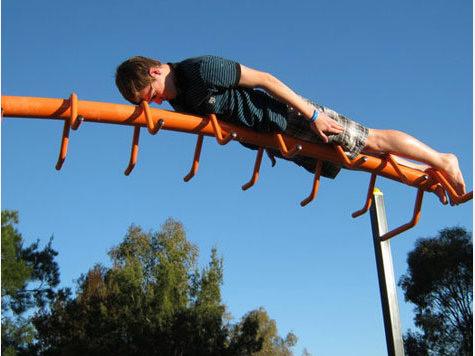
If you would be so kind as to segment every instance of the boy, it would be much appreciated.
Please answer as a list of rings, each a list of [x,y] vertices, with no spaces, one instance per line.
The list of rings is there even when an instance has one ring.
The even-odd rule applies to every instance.
[[[369,129],[329,109],[313,103],[299,96],[283,83],[270,74],[253,69],[233,61],[214,56],[205,56],[187,59],[181,62],[164,64],[154,59],[139,56],[128,59],[116,69],[116,85],[125,99],[134,104],[138,104],[143,100],[160,104],[164,100],[168,101],[175,110],[198,115],[216,114],[218,119],[249,128],[261,132],[281,132],[306,141],[340,144],[351,159],[363,152],[377,154],[389,152],[398,156],[398,162],[422,170],[429,168],[425,165],[420,165],[401,159],[403,157],[421,162],[441,171],[453,185],[458,194],[465,194],[465,184],[456,156],[449,153],[440,153],[407,134],[400,131],[390,130]],[[297,156],[291,160],[311,171],[315,169],[315,159]],[[341,167],[329,162],[325,162],[321,175],[334,178]],[[436,193],[444,204],[448,201],[443,190],[441,186]],[[271,151],[275,156],[283,157],[276,151]]]

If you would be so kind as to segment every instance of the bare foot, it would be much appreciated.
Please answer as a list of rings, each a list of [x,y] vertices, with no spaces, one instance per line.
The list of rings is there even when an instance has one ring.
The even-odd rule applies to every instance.
[[[446,154],[442,154],[442,158],[444,162],[444,164],[440,169],[443,174],[447,178],[454,188],[458,195],[462,195],[466,193],[466,189],[465,184],[462,173],[459,167],[458,158],[453,154],[450,153]]]

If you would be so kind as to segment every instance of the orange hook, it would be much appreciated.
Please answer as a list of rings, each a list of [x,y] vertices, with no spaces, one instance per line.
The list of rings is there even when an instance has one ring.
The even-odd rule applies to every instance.
[[[199,134],[197,139],[193,161],[192,167],[191,168],[188,174],[183,178],[185,182],[187,182],[192,178],[194,177],[198,169],[201,151],[203,140],[203,135]]]
[[[355,168],[357,167],[368,160],[368,158],[364,156],[356,160],[350,160],[340,145],[336,145],[334,146],[339,157],[343,164],[348,168]]]
[[[78,116],[77,112],[78,102],[77,95],[74,93],[72,93],[69,100],[70,106],[70,114],[69,118],[65,119],[62,136],[60,152],[56,166],[55,165],[56,170],[60,170],[66,158],[67,154],[69,139],[69,134],[71,126],[75,130],[78,128],[83,120],[83,116]]]
[[[132,143],[131,154],[128,166],[125,171],[124,173],[127,177],[128,176],[134,168],[136,164],[137,160],[139,143],[140,130],[140,126],[135,126],[134,129],[133,138]]]
[[[80,115],[78,115],[78,99],[76,94],[72,93],[70,97],[71,113],[71,119],[70,125],[73,130],[77,130],[83,121],[84,117]]]
[[[302,150],[302,145],[298,144],[289,151],[282,136],[282,134],[278,133],[274,135],[277,139],[278,146],[281,153],[285,158],[291,158],[293,157]]]
[[[473,197],[473,191],[467,193],[462,195],[459,195],[445,177],[442,173],[437,170],[433,169],[429,170],[434,173],[436,177],[442,185],[449,195],[450,199],[451,205],[455,205],[466,202],[467,201],[472,199]]]
[[[257,153],[254,167],[253,174],[249,182],[248,182],[242,186],[242,190],[246,190],[253,186],[257,181],[259,176],[259,171],[262,160],[264,148],[260,147]]]
[[[223,138],[221,128],[217,120],[216,114],[212,114],[208,116],[210,120],[214,131],[217,142],[221,145],[225,145],[226,144],[233,139],[237,139],[237,134],[234,132],[229,132],[227,136]]]
[[[315,172],[313,185],[312,190],[309,196],[305,199],[301,201],[300,205],[303,207],[315,199],[316,196],[318,191],[320,178],[321,173],[322,165],[323,164],[321,160],[318,160],[317,163]]]
[[[424,191],[423,189],[419,188],[417,194],[412,219],[407,223],[401,226],[386,233],[380,237],[380,240],[383,241],[387,240],[413,227],[418,223],[421,213],[422,202]]]
[[[142,101],[141,104],[143,110],[145,115],[147,124],[147,128],[150,134],[154,135],[162,128],[164,124],[164,120],[162,119],[158,120],[157,124],[155,127],[153,120],[149,105],[146,101]]]
[[[397,173],[399,177],[403,183],[407,184],[408,180],[406,176],[404,175],[399,167],[399,165],[393,157],[393,155],[389,153],[387,153],[385,157],[387,161],[391,164]]]
[[[371,206],[372,202],[372,198],[376,179],[377,177],[377,173],[372,173],[371,176],[367,194],[367,196],[365,204],[363,208],[353,213],[352,212],[352,217],[355,218],[362,215],[368,211]]]

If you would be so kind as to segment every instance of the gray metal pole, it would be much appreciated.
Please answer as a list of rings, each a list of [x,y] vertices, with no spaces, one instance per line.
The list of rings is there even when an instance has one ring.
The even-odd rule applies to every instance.
[[[373,192],[373,203],[370,210],[373,238],[381,298],[384,321],[388,355],[393,356],[404,356],[404,351],[400,320],[397,294],[390,245],[389,240],[381,242],[380,237],[388,231],[383,195],[379,189],[375,188]]]

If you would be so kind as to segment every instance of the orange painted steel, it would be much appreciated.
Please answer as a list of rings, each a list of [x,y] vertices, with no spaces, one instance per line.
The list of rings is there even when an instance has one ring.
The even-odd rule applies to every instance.
[[[135,166],[137,161],[140,130],[140,126],[135,126],[134,128],[133,139],[132,143],[131,154],[128,167],[126,169],[124,173],[127,177],[129,175]]]
[[[355,169],[368,160],[368,159],[365,155],[361,155],[353,160],[350,160],[340,145],[334,145],[334,148],[340,160],[340,163],[344,163],[342,164],[347,168],[351,169]]]
[[[146,118],[147,128],[150,134],[155,135],[161,129],[164,124],[164,120],[162,119],[158,120],[157,125],[155,125],[150,108],[147,102],[142,100],[141,105],[141,106],[144,112],[145,118]]]
[[[319,160],[318,159],[314,176],[314,180],[311,193],[308,197],[301,201],[300,205],[303,207],[307,205],[309,203],[314,200],[317,194],[319,186],[321,172],[323,161]]]
[[[400,178],[401,182],[405,183],[407,182],[407,178],[406,177],[399,167],[399,165],[395,159],[394,158],[392,154],[388,153],[386,156],[387,159],[389,163],[393,166]]]
[[[377,176],[377,174],[372,172],[369,185],[366,199],[365,204],[362,209],[359,210],[353,213],[352,212],[352,217],[355,218],[360,216],[367,212],[371,206],[372,202],[373,193]]]
[[[291,158],[298,154],[302,149],[304,147],[300,144],[295,144],[293,148],[289,151],[285,142],[283,138],[283,134],[278,133],[276,135],[275,133],[276,140],[277,138],[278,147],[282,155],[286,158]]]
[[[187,182],[196,175],[198,169],[200,156],[201,155],[201,151],[203,140],[203,135],[199,133],[196,145],[195,150],[192,167],[191,168],[189,173],[183,178],[185,182]]]
[[[242,190],[246,190],[253,186],[257,181],[259,176],[259,172],[262,160],[264,148],[259,148],[257,153],[254,167],[253,172],[253,174],[249,182],[248,182],[242,186]]]
[[[237,133],[233,131],[228,133],[225,137],[223,137],[221,127],[218,122],[217,118],[215,114],[211,114],[209,117],[210,122],[211,120],[212,127],[214,131],[214,137],[215,135],[217,141],[220,145],[224,145],[228,143],[233,139],[237,139]]]
[[[472,199],[473,197],[473,191],[467,193],[461,196],[457,194],[455,190],[446,179],[441,172],[435,170],[431,170],[435,175],[449,195],[451,203],[451,205],[457,205],[465,202]]]
[[[383,241],[387,240],[415,226],[418,222],[421,214],[422,202],[424,191],[423,189],[419,188],[417,193],[416,200],[414,208],[413,216],[411,221],[401,226],[386,233],[380,237],[380,240]]]
[[[65,119],[62,136],[61,145],[60,151],[57,163],[55,167],[58,170],[60,170],[66,158],[67,154],[69,139],[69,135],[71,127],[75,130],[77,130],[81,122],[81,119],[78,119],[78,101],[76,93],[72,93],[69,100],[70,114],[68,119]]]
[[[367,154],[359,155],[351,161],[340,146],[305,142],[283,134],[260,133],[224,122],[218,122],[215,114],[205,117],[152,108],[146,103],[137,106],[78,100],[74,93],[69,100],[62,99],[10,96],[2,96],[2,109],[3,117],[22,117],[56,119],[65,121],[60,155],[56,169],[60,169],[66,156],[69,137],[69,129],[73,126],[77,128],[82,121],[124,125],[139,127],[146,127],[152,135],[162,129],[215,137],[219,144],[225,144],[234,139],[246,143],[265,148],[278,149],[287,159],[297,154],[343,165],[349,169],[367,171],[418,188],[420,195],[423,191],[434,192],[437,186],[442,186],[449,196],[452,204],[460,204],[473,198],[473,191],[463,195],[458,195],[456,191],[440,172],[436,171],[428,177],[426,173],[397,163],[390,154],[380,157]],[[189,174],[185,177],[185,181],[189,179],[197,172],[201,143],[199,149],[197,144],[194,162]],[[364,208],[353,214],[360,215],[368,210],[371,200],[367,198]],[[257,181],[258,170],[254,169],[253,177],[249,183],[244,186]],[[132,149],[130,164],[128,168],[135,164],[134,154]],[[153,117],[161,117],[155,125]],[[318,186],[318,182],[314,179],[314,189]],[[288,151],[288,146],[293,148]],[[417,222],[417,218],[412,219]]]

